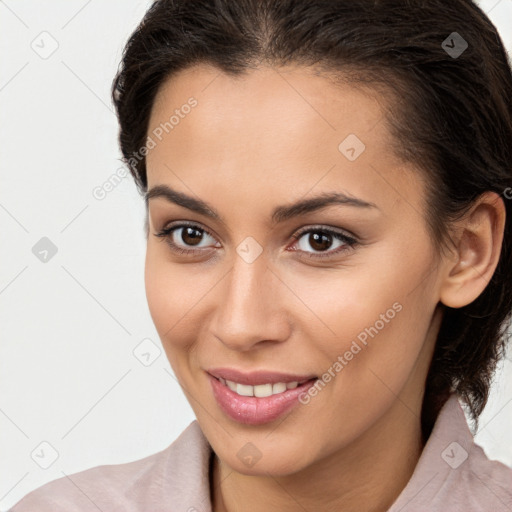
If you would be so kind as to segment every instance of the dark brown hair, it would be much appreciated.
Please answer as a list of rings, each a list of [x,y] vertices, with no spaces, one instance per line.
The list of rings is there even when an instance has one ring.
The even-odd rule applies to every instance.
[[[160,0],[154,2],[126,44],[119,71],[113,83],[112,94],[120,125],[119,141],[123,156],[142,194],[147,188],[145,159],[139,153],[146,143],[149,118],[155,96],[163,82],[177,72],[194,64],[207,63],[232,76],[241,75],[263,63],[275,67],[291,64],[314,66],[337,81],[377,90],[388,99],[385,120],[393,138],[392,148],[398,157],[417,166],[426,178],[428,207],[426,221],[438,249],[443,248],[450,239],[450,222],[462,216],[484,191],[493,191],[505,195],[506,221],[503,246],[496,271],[482,294],[468,306],[455,309],[446,307],[426,383],[422,414],[423,437],[428,436],[439,410],[453,390],[468,406],[475,424],[488,399],[490,383],[498,361],[504,355],[507,325],[512,308],[511,290],[512,286],[512,202],[506,192],[512,184],[512,80],[511,65],[496,29],[482,10],[470,0],[403,0]]]

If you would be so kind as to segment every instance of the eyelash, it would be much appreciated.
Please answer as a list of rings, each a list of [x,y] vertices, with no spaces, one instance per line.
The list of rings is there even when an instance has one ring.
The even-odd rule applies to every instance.
[[[331,235],[338,240],[346,244],[333,251],[320,253],[312,253],[305,251],[298,250],[296,252],[305,253],[307,258],[315,259],[322,258],[332,257],[353,248],[358,242],[356,239],[339,231],[321,226],[314,226],[299,230],[296,234],[292,235],[293,240],[298,241],[305,234],[313,232]],[[163,238],[170,247],[172,251],[182,255],[188,255],[197,254],[205,249],[184,249],[176,245],[172,240],[172,235],[175,230],[182,228],[191,227],[203,232],[213,238],[215,238],[210,231],[201,227],[197,224],[189,223],[181,223],[176,225],[172,225],[163,229],[159,232],[153,235]]]

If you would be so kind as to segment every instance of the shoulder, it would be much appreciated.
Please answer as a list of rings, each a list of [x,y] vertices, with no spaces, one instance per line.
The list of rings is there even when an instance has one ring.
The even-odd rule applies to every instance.
[[[482,511],[490,510],[489,503],[494,503],[496,508],[492,510],[512,510],[512,469],[499,461],[489,459],[482,448],[478,444],[473,444],[468,454],[467,465],[460,474],[460,484],[462,488],[467,490],[468,494],[473,495],[479,503]]]
[[[405,488],[388,512],[432,512],[436,511],[451,512],[459,511],[476,512],[512,512],[512,469],[499,461],[489,459],[482,448],[474,442],[474,437],[469,429],[465,415],[457,396],[453,394],[441,410],[433,429],[410,480]]]
[[[460,403],[453,403],[450,417],[445,419],[443,425],[444,429],[437,434],[441,437],[445,436],[444,443],[450,442],[441,454],[447,472],[446,477],[451,484],[446,486],[442,491],[451,491],[458,496],[458,501],[466,503],[472,507],[468,510],[481,511],[507,511],[512,510],[512,468],[497,460],[490,459],[481,446],[476,443],[474,437],[469,428]]]
[[[113,510],[113,506],[119,507],[129,501],[144,499],[143,493],[150,492],[149,475],[158,476],[169,453],[170,447],[162,451],[139,460],[122,464],[98,466],[56,479],[32,491],[14,506],[9,512],[27,512],[32,511],[45,512],[76,511],[85,512],[103,510]]]
[[[189,425],[173,443],[163,450],[138,460],[120,464],[98,466],[53,480],[32,491],[14,505],[8,512],[97,512],[101,510],[112,512],[129,510],[133,512],[149,510],[156,504],[166,500],[165,493],[177,486],[177,468],[182,465],[184,456],[189,452],[199,449],[200,433],[196,420]]]
[[[466,447],[468,452],[462,455],[456,453],[454,459],[456,463],[444,472],[440,471],[433,480],[433,493],[430,498],[437,508],[432,509],[449,511],[462,509],[473,512],[507,512],[512,510],[512,469],[498,461],[489,459],[482,448],[475,444]],[[456,452],[460,452],[464,449],[459,446],[452,449]],[[445,458],[451,455],[452,451],[442,453]]]

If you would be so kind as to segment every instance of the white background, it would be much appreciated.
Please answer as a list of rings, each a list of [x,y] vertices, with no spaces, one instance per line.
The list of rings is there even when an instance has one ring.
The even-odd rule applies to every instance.
[[[117,140],[118,127],[110,100],[110,89],[127,37],[140,21],[150,2],[131,0],[63,0],[48,2],[0,0],[0,168],[2,184],[0,191],[0,221],[1,231],[0,300],[2,342],[0,349],[0,509],[5,510],[31,490],[51,480],[97,465],[133,461],[166,448],[195,417],[174,377],[163,351],[150,366],[144,366],[132,352],[143,339],[152,339],[154,355],[161,346],[147,307],[143,278],[145,247],[143,231],[144,207],[130,175],[100,201],[91,194],[94,188],[103,185],[121,166]],[[512,466],[512,362],[506,359],[500,369],[476,439],[489,456]],[[492,0],[479,2],[499,29],[508,50],[512,51],[512,0]],[[33,246],[45,236],[57,247],[57,253],[44,264],[32,252]],[[34,462],[49,463],[52,449],[39,443],[48,442],[58,453],[58,459],[46,470]],[[49,51],[57,43],[59,48],[46,59],[35,52]],[[458,28],[449,26],[447,35]]]

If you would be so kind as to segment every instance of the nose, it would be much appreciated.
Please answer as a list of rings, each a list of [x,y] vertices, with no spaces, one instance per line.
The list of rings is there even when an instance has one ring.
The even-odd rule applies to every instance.
[[[271,343],[281,343],[290,336],[288,311],[284,304],[290,302],[289,291],[271,268],[267,266],[263,253],[254,261],[249,263],[237,255],[234,259],[233,267],[222,282],[222,287],[211,325],[211,333],[230,349],[237,351],[250,351],[260,345],[265,346]]]

